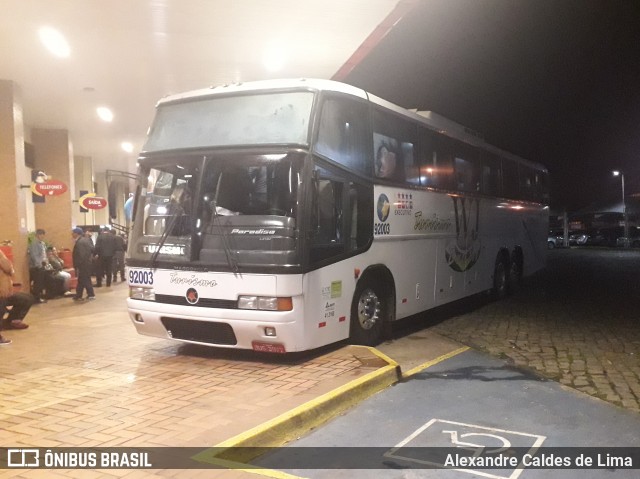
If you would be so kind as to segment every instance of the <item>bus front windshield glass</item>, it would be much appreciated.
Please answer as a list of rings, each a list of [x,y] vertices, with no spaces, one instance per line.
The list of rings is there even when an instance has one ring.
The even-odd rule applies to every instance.
[[[146,143],[143,149],[147,152],[193,148],[248,145],[289,144],[308,145],[309,129],[314,93],[309,91],[287,91],[235,96],[216,96],[163,104],[159,106]]]
[[[277,155],[265,155],[195,158],[150,166],[141,170],[141,177],[146,179],[146,185],[142,185],[138,198],[129,253],[131,259],[146,260],[156,259],[174,263],[191,262],[209,266],[213,265],[228,266],[231,260],[235,266],[266,265],[290,265],[296,262],[296,224],[301,158],[297,160],[281,154]]]

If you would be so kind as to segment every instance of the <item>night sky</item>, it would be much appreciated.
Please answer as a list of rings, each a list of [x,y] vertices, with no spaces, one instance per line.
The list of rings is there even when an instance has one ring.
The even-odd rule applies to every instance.
[[[404,107],[435,111],[482,133],[488,142],[526,158],[547,165],[551,175],[552,209],[573,211],[596,202],[612,202],[620,198],[620,180],[612,176],[611,169],[623,169],[628,194],[640,191],[640,0],[425,0],[400,22],[348,76],[345,81]]]

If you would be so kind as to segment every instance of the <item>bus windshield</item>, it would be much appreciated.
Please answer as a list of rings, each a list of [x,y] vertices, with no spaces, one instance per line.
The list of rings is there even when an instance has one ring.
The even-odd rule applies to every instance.
[[[147,152],[214,146],[223,146],[279,144],[308,145],[309,129],[314,93],[309,91],[291,91],[287,92],[274,92],[237,96],[224,96],[160,104],[143,150]]]
[[[148,261],[153,258],[165,262],[236,268],[260,265],[285,266],[297,263],[296,228],[299,183],[302,158],[284,154],[236,155],[181,158],[146,165],[142,160],[141,177],[146,179],[146,185],[142,185],[136,209],[129,253],[131,259]]]

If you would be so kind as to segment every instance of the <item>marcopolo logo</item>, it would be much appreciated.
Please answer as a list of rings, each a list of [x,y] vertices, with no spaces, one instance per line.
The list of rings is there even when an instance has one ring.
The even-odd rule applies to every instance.
[[[379,195],[377,202],[376,207],[377,216],[380,222],[374,223],[374,235],[389,235],[391,232],[391,225],[387,221],[388,217],[389,218],[391,206],[388,196],[383,193]]]
[[[199,301],[199,296],[197,290],[194,288],[189,288],[186,293],[185,298],[188,303],[194,305]]]
[[[389,216],[390,210],[390,203],[389,199],[386,194],[382,193],[384,194],[380,194],[377,203],[377,216],[381,222],[385,222]]]

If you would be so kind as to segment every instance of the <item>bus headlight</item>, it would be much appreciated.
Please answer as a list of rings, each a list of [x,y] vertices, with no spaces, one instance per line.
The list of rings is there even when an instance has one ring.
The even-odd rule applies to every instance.
[[[131,299],[135,299],[151,301],[155,301],[155,291],[153,288],[136,286],[129,286],[129,296]]]
[[[293,309],[292,304],[292,297],[272,297],[250,296],[239,296],[238,301],[238,309],[245,309],[262,310],[271,311],[290,311]]]

